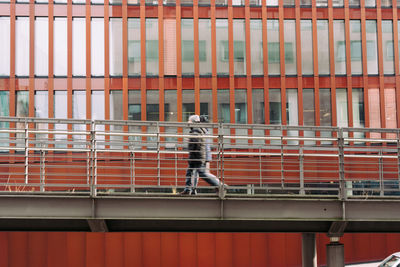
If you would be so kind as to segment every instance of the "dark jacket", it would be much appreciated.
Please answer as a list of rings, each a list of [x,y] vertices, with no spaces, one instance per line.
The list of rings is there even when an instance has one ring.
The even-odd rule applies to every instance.
[[[202,130],[199,128],[191,128],[189,134],[193,136],[189,138],[188,148],[189,154],[189,161],[193,164],[200,165],[205,163],[205,158],[206,154],[204,141],[203,138],[198,138],[204,134]]]

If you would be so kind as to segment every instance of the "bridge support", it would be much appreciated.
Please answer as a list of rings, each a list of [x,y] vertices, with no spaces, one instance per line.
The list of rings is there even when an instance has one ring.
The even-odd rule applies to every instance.
[[[302,266],[305,267],[317,267],[317,257],[316,242],[315,233],[302,233]]]
[[[336,238],[332,237],[331,239],[331,243],[327,245],[327,267],[344,267],[344,245],[340,243],[339,242],[339,238]]]

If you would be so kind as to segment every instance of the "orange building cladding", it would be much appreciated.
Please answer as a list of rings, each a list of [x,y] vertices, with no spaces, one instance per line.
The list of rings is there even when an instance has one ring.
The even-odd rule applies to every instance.
[[[220,267],[245,266],[261,266],[286,267],[301,266],[301,234],[293,233],[168,233],[149,232],[143,233],[101,233],[67,232],[1,232],[0,237],[0,267],[102,267],[149,266],[216,266]],[[380,260],[400,248],[400,234],[345,234],[342,240],[346,248],[345,253],[345,262],[363,262]],[[329,241],[325,234],[317,234],[318,266],[324,265],[326,261],[326,245]]]

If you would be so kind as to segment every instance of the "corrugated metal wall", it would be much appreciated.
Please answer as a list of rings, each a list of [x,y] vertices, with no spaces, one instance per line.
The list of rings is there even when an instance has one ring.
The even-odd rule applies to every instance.
[[[198,266],[216,266],[220,267],[243,266],[267,266],[278,267],[301,266],[301,234],[267,233],[125,233],[80,233],[52,232],[0,232],[0,267],[116,267],[139,266],[183,266],[187,267]],[[357,262],[381,259],[394,251],[400,250],[400,234],[347,234],[341,239],[345,245],[345,256],[346,262]],[[317,234],[318,259],[319,265],[325,263],[327,237],[322,234]]]

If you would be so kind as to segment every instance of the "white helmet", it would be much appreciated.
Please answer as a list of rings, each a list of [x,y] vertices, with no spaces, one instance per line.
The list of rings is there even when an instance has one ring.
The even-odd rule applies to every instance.
[[[188,123],[199,123],[200,121],[200,117],[197,115],[191,115],[188,120]]]

